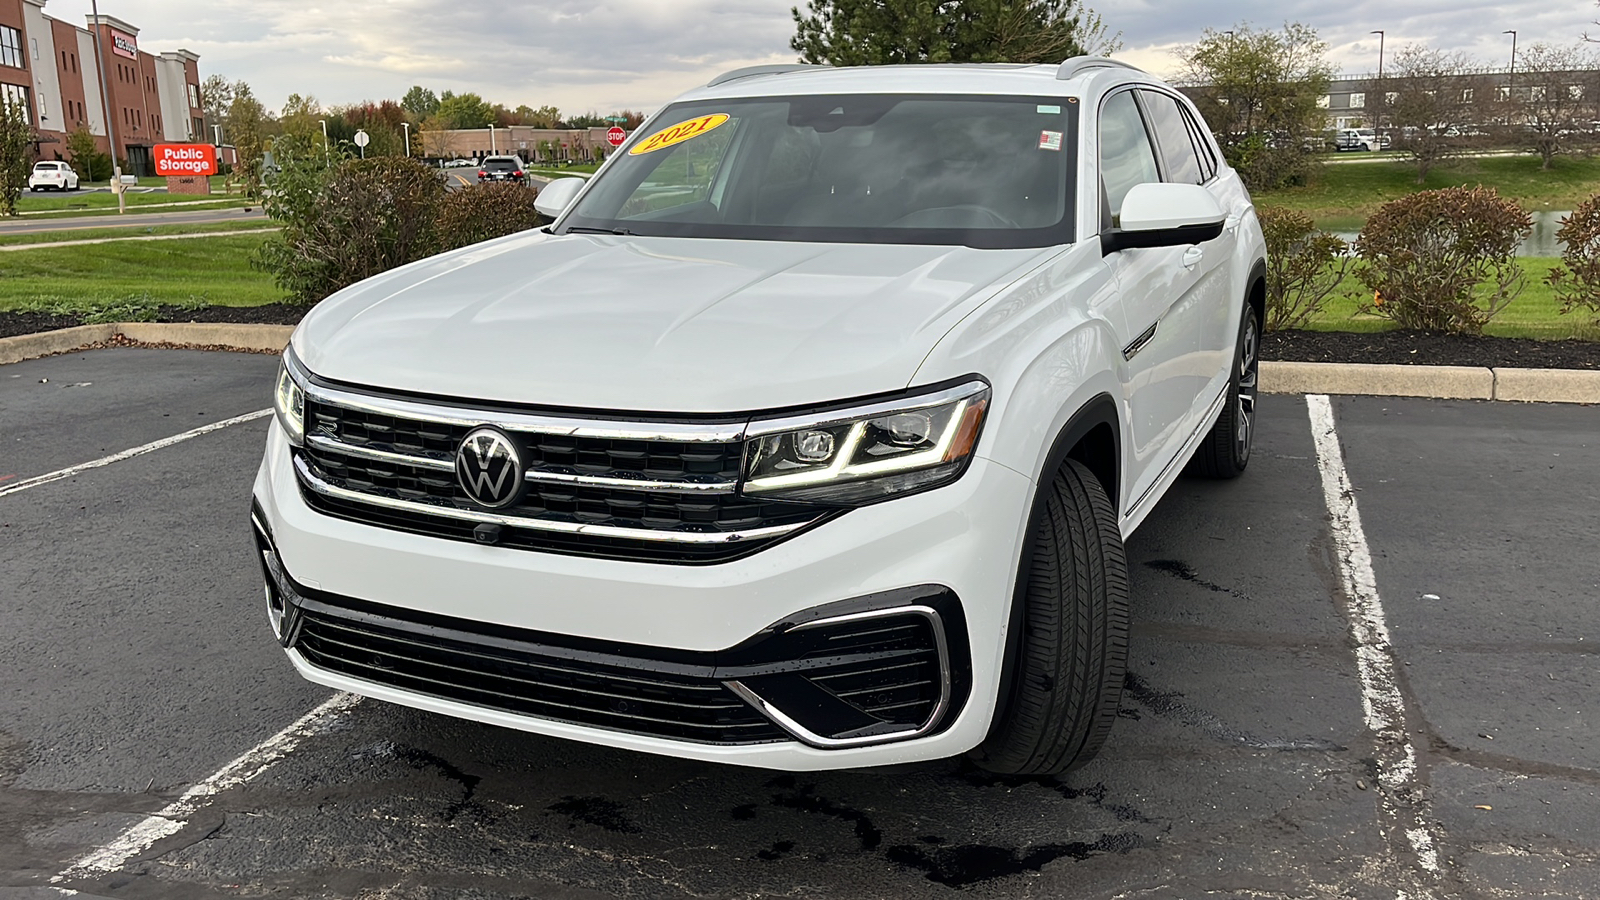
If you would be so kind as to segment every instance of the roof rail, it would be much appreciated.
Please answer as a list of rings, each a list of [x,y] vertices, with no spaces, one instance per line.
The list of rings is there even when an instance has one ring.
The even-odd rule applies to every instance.
[[[1121,68],[1143,73],[1144,70],[1125,62],[1104,57],[1088,56],[1081,56],[1071,58],[1063,62],[1058,69],[1056,76],[1057,80],[1070,80],[1085,71],[1098,68]]]
[[[707,87],[715,86],[738,79],[749,77],[780,74],[817,69],[830,68],[826,66],[803,64],[768,64],[739,68],[724,73],[714,78],[707,83]]]

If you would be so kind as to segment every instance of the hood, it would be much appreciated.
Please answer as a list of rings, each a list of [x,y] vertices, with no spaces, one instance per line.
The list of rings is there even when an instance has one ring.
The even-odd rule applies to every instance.
[[[576,408],[665,412],[734,412],[827,402],[904,388],[935,343],[965,314],[1049,251],[882,244],[816,244],[528,233],[456,251],[377,276],[326,299],[304,320],[293,341],[297,355],[312,372],[335,381],[462,399]]]

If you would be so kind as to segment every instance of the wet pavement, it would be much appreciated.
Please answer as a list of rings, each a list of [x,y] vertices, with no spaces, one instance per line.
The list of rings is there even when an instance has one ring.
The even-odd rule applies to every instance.
[[[1255,460],[1237,483],[1180,480],[1130,542],[1134,633],[1121,717],[1101,758],[1063,779],[996,779],[958,760],[880,771],[791,774],[682,761],[560,741],[363,700],[248,781],[204,798],[177,828],[112,871],[51,880],[330,697],[296,677],[267,631],[245,515],[267,420],[235,425],[0,500],[0,897],[195,898],[273,895],[312,898],[995,897],[1455,897],[1600,897],[1600,566],[1594,563],[1600,508],[1600,410],[1578,407],[1335,397],[1332,407],[1388,620],[1416,774],[1398,795],[1378,782],[1380,749],[1364,718],[1364,692],[1305,399],[1265,397]],[[0,492],[21,480],[267,406],[272,357],[126,348],[0,366]],[[1437,875],[1385,816],[1385,798],[1398,801],[1437,842]]]

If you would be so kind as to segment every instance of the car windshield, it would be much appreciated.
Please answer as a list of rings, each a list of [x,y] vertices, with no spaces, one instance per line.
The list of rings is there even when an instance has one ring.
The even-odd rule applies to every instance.
[[[875,243],[963,244],[980,247],[1038,247],[1072,242],[1077,106],[1075,99],[995,96],[833,95],[700,101],[671,106],[616,157],[563,222],[562,229],[660,236]]]

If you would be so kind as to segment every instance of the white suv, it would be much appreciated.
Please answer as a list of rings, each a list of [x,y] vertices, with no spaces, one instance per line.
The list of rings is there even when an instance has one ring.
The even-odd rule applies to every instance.
[[[42,190],[73,191],[79,189],[79,176],[67,162],[40,161],[35,163],[27,182],[28,189],[35,192]]]
[[[1007,773],[1061,773],[1095,754],[1116,716],[1127,648],[1128,603],[1123,544],[1185,467],[1211,477],[1236,477],[1250,459],[1265,245],[1248,196],[1188,100],[1153,77],[1111,60],[1078,58],[1057,66],[762,67],[725,74],[664,108],[589,181],[557,180],[539,198],[553,225],[424,260],[345,289],[309,313],[287,349],[253,511],[272,626],[296,668],[309,680],[380,699],[527,731],[689,758],[798,770],[882,765],[970,754],[981,766]]]

